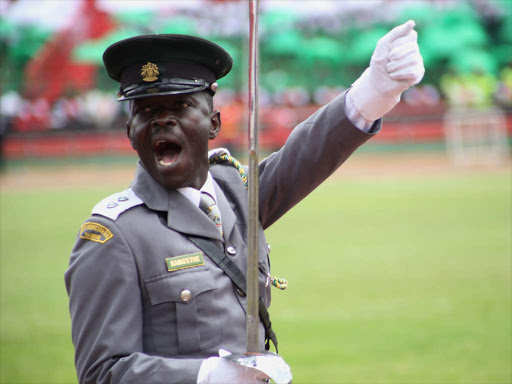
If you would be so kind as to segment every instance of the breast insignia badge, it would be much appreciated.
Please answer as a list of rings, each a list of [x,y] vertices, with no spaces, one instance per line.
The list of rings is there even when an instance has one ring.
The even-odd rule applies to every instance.
[[[80,238],[87,240],[89,240],[103,244],[113,237],[112,233],[109,229],[102,225],[97,223],[91,222],[87,222],[82,225],[80,229]]]
[[[148,63],[142,66],[141,72],[142,80],[148,82],[152,82],[157,80],[158,79],[159,71],[157,65],[153,63],[149,62]]]

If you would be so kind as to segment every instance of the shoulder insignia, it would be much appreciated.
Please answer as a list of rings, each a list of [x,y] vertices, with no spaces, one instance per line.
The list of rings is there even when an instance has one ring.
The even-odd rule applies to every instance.
[[[240,175],[244,184],[246,189],[248,188],[248,180],[246,170],[242,164],[237,160],[231,156],[228,150],[224,148],[220,148],[209,151],[208,155],[209,159],[209,165],[215,164],[219,164],[226,163],[235,167]]]
[[[115,220],[124,212],[136,206],[143,204],[143,201],[135,194],[131,188],[124,191],[114,194],[106,198],[101,201],[93,208],[92,213],[106,217]]]
[[[94,222],[86,222],[81,226],[80,231],[80,238],[87,240],[89,240],[100,243],[104,243],[111,239],[113,236],[112,232],[109,229],[102,225]]]

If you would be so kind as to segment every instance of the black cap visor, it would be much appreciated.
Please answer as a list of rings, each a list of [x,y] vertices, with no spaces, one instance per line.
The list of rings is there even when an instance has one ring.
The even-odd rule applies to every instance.
[[[179,94],[185,94],[204,91],[207,90],[214,94],[214,93],[210,88],[210,84],[202,79],[196,79],[192,80],[177,78],[171,79],[162,79],[162,81],[158,83],[143,85],[136,84],[125,87],[118,92],[118,101],[123,101],[132,99],[159,96]]]

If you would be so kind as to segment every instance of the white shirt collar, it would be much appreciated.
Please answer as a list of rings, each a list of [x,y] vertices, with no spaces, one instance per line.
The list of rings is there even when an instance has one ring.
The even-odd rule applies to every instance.
[[[200,192],[202,191],[206,192],[212,196],[217,203],[217,199],[213,182],[213,179],[209,171],[208,173],[207,179],[203,186],[202,186],[200,190],[190,187],[178,188],[177,191],[187,198],[197,207],[199,207],[200,199]]]

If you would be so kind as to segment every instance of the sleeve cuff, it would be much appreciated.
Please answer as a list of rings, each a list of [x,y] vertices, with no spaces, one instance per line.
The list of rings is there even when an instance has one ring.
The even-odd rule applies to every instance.
[[[352,99],[350,90],[346,93],[345,104],[345,114],[352,123],[359,129],[364,132],[371,133],[374,125],[375,121],[370,121],[365,119],[359,112],[356,108],[353,99]]]
[[[216,368],[220,361],[220,357],[213,357],[211,358],[205,359],[202,363],[199,370],[196,383],[199,384],[207,384],[209,381],[209,375],[212,370]]]

